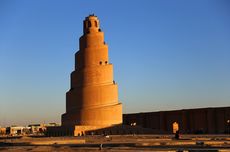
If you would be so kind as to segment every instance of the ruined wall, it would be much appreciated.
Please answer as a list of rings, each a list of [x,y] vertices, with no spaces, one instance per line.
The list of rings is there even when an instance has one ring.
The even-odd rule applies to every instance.
[[[198,133],[196,134],[207,133],[211,134],[218,133],[226,133],[230,131],[230,123],[228,123],[230,120],[230,107],[222,107],[220,108],[210,108],[192,109],[178,110],[172,111],[150,112],[143,113],[125,114],[123,116],[123,121],[125,125],[130,125],[130,124],[135,122],[137,126],[141,126],[145,128],[149,128],[160,131],[158,132],[160,133],[172,133],[173,131],[173,125],[171,125],[175,122],[178,123],[179,127],[179,131],[182,133]]]

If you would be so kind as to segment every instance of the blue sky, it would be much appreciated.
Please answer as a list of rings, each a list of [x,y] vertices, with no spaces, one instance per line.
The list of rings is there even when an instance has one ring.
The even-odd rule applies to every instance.
[[[102,30],[105,34],[105,40],[109,46],[110,61],[113,63],[115,80],[119,86],[119,98],[123,105],[123,112],[128,113],[150,111],[226,106],[230,106],[230,27],[230,2],[226,0],[195,0],[191,1],[177,0],[158,0],[108,1],[104,0],[98,1],[91,0],[87,1],[68,0],[64,1],[48,0],[0,0],[0,126],[15,124],[22,125],[31,123],[50,122],[60,122],[60,115],[65,112],[65,92],[69,90],[70,75],[74,67],[74,54],[79,48],[78,40],[82,33],[82,22],[89,14],[94,13],[99,17]]]

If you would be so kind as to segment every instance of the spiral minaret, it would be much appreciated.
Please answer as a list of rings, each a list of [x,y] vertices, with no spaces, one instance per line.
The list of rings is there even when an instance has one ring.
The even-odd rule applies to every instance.
[[[104,34],[101,30],[99,21],[97,17],[93,15],[89,15],[89,16],[85,18],[83,26],[83,34],[79,40],[79,51],[75,55],[75,70],[71,74],[71,86],[70,90],[66,94],[66,112],[62,116],[62,125],[66,126],[71,125],[98,126],[106,126],[120,124],[122,123],[122,104],[118,100],[118,87],[114,80],[113,75],[113,65],[109,62],[108,49],[108,45],[104,41]]]

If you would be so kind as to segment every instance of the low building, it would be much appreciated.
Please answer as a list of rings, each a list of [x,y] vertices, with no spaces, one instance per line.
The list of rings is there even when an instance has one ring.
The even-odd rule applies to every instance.
[[[54,123],[50,123],[46,124],[31,124],[27,126],[30,127],[30,133],[34,135],[40,135],[45,133],[47,129],[47,127],[53,127],[60,126],[60,124]]]
[[[26,127],[20,126],[12,126],[10,127],[6,127],[6,134],[9,135],[13,136],[18,135],[22,135],[26,133],[24,132]]]
[[[61,124],[57,123],[52,123],[54,122],[46,124],[44,125],[47,127],[54,127],[61,126]]]
[[[31,124],[27,126],[30,128],[30,133],[33,134],[40,134],[45,133],[43,132],[47,129],[46,128],[44,124]]]
[[[0,136],[2,136],[6,135],[6,128],[2,127],[0,127]]]

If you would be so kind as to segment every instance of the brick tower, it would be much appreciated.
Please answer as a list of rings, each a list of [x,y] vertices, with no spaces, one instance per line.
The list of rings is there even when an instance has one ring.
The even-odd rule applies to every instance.
[[[75,70],[71,74],[71,86],[70,90],[66,94],[66,112],[62,116],[62,126],[78,126],[82,128],[88,128],[90,131],[90,128],[102,128],[106,126],[111,126],[123,123],[122,122],[122,104],[118,102],[118,87],[113,78],[113,65],[109,62],[108,49],[108,45],[104,41],[104,33],[101,31],[99,21],[97,17],[93,15],[89,15],[89,16],[85,18],[83,26],[83,35],[81,36],[79,41],[80,47],[79,51],[75,55]]]

